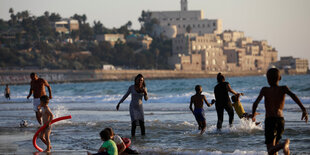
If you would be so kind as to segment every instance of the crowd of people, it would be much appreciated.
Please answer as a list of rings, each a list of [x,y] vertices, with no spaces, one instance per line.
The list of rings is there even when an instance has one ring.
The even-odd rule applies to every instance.
[[[302,120],[308,121],[308,114],[306,109],[296,95],[286,86],[280,86],[279,82],[281,79],[280,71],[275,68],[270,68],[267,72],[268,87],[263,87],[253,105],[251,114],[245,112],[239,98],[244,93],[239,93],[233,90],[230,85],[225,79],[224,74],[218,73],[217,77],[217,84],[214,88],[214,94],[215,98],[209,103],[206,98],[202,93],[202,86],[198,85],[195,86],[196,94],[190,98],[190,104],[189,108],[192,112],[196,120],[201,134],[205,133],[206,127],[206,120],[203,106],[205,102],[208,107],[211,107],[214,103],[217,114],[217,128],[220,132],[223,122],[224,109],[228,113],[229,119],[229,126],[233,126],[234,114],[234,108],[240,119],[244,118],[248,120],[256,121],[256,117],[259,113],[255,112],[260,101],[264,98],[265,106],[265,142],[268,154],[275,154],[282,148],[285,155],[290,153],[289,146],[290,140],[286,139],[284,143],[280,143],[280,140],[284,131],[284,123],[283,109],[285,102],[285,94],[289,95],[297,104],[302,110]],[[31,80],[28,98],[33,94],[33,109],[39,124],[48,126],[40,133],[40,139],[47,145],[46,153],[51,150],[50,136],[51,132],[51,122],[53,118],[53,114],[48,106],[49,100],[52,99],[52,94],[51,87],[46,80],[38,77],[36,73],[31,73],[30,76]],[[119,110],[120,105],[131,93],[131,99],[129,109],[131,120],[131,136],[134,137],[136,132],[136,127],[140,126],[142,136],[146,134],[144,121],[143,100],[148,100],[148,93],[144,79],[143,74],[138,74],[134,80],[134,84],[130,86],[125,94],[118,103],[115,110]],[[125,154],[136,154],[137,152],[127,147],[124,140],[119,136],[114,134],[112,128],[106,128],[100,132],[100,136],[103,143],[99,149],[97,155],[106,154],[110,155]],[[10,99],[10,90],[7,84],[6,86],[5,91],[5,97]],[[230,101],[229,93],[234,94],[231,98],[233,102]],[[46,95],[45,86],[48,90],[49,96]],[[255,124],[260,124],[260,121]]]

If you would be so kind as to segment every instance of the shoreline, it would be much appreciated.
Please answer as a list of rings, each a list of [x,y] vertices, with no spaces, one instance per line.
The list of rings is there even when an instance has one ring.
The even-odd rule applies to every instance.
[[[211,78],[216,77],[219,71],[191,71],[169,70],[0,70],[0,85],[11,84],[29,84],[30,82],[29,73],[34,72],[38,74],[38,76],[46,80],[50,83],[64,83],[71,82],[75,83],[84,82],[113,81],[122,81],[131,80],[138,74],[142,74],[147,79],[170,79],[193,78]],[[229,77],[244,76],[253,76],[264,75],[265,71],[246,71],[242,72],[220,72]]]

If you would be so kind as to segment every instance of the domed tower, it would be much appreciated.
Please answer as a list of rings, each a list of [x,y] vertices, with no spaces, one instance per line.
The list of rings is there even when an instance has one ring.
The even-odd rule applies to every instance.
[[[181,11],[187,11],[188,9],[188,5],[187,0],[181,0]]]

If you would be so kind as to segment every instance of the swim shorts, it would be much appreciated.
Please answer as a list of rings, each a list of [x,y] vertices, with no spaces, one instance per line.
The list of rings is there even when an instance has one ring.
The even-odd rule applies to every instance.
[[[273,143],[273,142],[276,137],[276,142],[278,142],[282,137],[283,131],[284,133],[284,128],[285,122],[283,117],[269,117],[265,119],[265,144],[269,144]]]
[[[195,108],[194,111],[194,115],[197,121],[205,121],[206,120],[205,117],[204,109],[202,108]]]
[[[39,111],[38,107],[40,104],[40,98],[33,98],[33,109],[36,113],[37,112]]]

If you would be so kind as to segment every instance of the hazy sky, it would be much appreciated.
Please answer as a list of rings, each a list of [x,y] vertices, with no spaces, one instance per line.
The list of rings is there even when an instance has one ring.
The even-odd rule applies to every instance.
[[[279,56],[291,56],[305,58],[310,60],[310,0],[188,0],[188,6],[189,10],[203,10],[205,18],[212,19],[221,19],[223,23],[223,30],[229,29],[241,31],[245,32],[245,36],[251,37],[255,40],[267,40],[269,44],[276,48]],[[9,17],[9,8],[13,8],[15,12],[27,10],[33,15],[37,16],[42,15],[46,11],[59,13],[63,17],[69,17],[75,14],[86,14],[88,22],[92,24],[94,20],[99,20],[108,28],[117,27],[124,24],[130,20],[133,24],[133,28],[138,29],[140,26],[137,19],[141,14],[142,10],[158,11],[173,10],[180,10],[180,0],[0,0],[0,18],[7,20]]]

